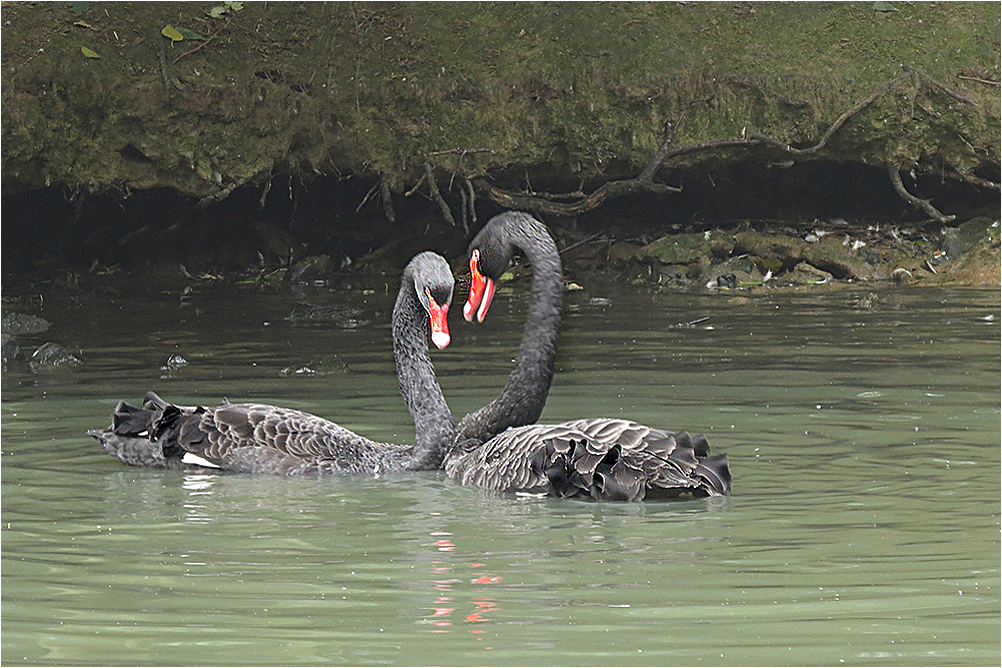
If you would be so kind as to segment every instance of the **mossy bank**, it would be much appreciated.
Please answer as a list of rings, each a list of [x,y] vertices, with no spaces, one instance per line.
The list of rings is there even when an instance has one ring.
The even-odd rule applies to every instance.
[[[17,268],[72,263],[109,265],[183,261],[200,269],[223,270],[327,254],[336,270],[394,241],[402,254],[414,244],[462,249],[469,231],[505,205],[555,212],[546,222],[565,230],[621,227],[620,240],[741,221],[784,221],[803,236],[814,221],[836,219],[928,229],[997,214],[999,171],[999,6],[986,3],[10,3],[3,5],[2,133],[4,213],[4,241]]]

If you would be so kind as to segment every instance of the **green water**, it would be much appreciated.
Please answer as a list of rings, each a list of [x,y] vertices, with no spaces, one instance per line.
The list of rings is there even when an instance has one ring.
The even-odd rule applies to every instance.
[[[728,452],[734,477],[733,497],[678,503],[605,504],[511,497],[458,486],[436,473],[367,478],[288,479],[161,472],[127,468],[107,456],[83,431],[105,426],[118,399],[139,400],[148,388],[178,402],[262,400],[316,412],[370,437],[407,442],[413,433],[397,391],[389,342],[390,295],[209,285],[186,297],[137,282],[82,289],[45,288],[40,314],[55,324],[32,342],[55,340],[82,353],[83,367],[46,373],[4,372],[2,391],[2,662],[6,665],[303,665],[998,665],[1000,661],[1000,348],[998,291],[924,290],[853,288],[822,295],[652,295],[612,288],[567,294],[555,382],[543,421],[605,415],[707,434],[714,450]],[[451,348],[433,353],[445,393],[457,415],[482,405],[499,390],[517,348],[526,296],[501,293],[485,325],[466,325],[453,306]],[[359,308],[345,324],[297,323],[285,319],[298,301]],[[177,353],[188,363],[171,369],[166,360]]]

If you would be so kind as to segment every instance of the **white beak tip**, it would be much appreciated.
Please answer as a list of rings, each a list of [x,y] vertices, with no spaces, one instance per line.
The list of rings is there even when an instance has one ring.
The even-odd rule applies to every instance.
[[[451,338],[448,333],[439,331],[440,332],[433,332],[431,336],[432,340],[435,346],[440,349],[447,347],[451,342]]]

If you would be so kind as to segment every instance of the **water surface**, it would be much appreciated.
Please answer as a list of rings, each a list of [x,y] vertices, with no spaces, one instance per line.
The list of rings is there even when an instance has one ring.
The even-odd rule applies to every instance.
[[[393,285],[373,293],[208,284],[188,294],[135,281],[107,282],[99,288],[46,287],[36,313],[54,322],[52,330],[26,342],[55,340],[82,353],[83,367],[42,373],[9,370],[2,375],[2,660],[4,664],[435,665],[998,665],[1000,661],[1000,528],[999,293],[991,291],[851,287],[827,294],[655,295],[613,287],[567,294],[556,377],[544,421],[604,415],[707,434],[714,451],[727,451],[735,479],[733,497],[676,503],[603,504],[506,496],[458,486],[439,474],[306,479],[191,474],[131,469],[109,458],[83,431],[105,426],[118,399],[138,401],[149,388],[179,403],[253,400],[278,403],[323,415],[372,438],[408,442],[414,436],[394,378],[388,326]],[[466,325],[453,307],[451,348],[433,353],[445,394],[458,416],[483,404],[497,393],[515,355],[526,295],[499,293],[487,324]],[[333,323],[286,320],[297,302],[357,308]]]

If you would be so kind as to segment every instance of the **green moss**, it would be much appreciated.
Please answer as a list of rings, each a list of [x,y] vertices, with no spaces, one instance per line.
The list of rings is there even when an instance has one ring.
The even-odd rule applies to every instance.
[[[808,245],[804,240],[784,235],[764,233],[752,230],[748,230],[735,234],[737,253],[748,253],[755,256],[774,258],[788,265],[795,264],[803,259]]]
[[[641,258],[655,259],[664,264],[688,264],[696,262],[703,258],[708,258],[714,256],[721,256],[729,254],[734,245],[734,239],[729,235],[717,232],[715,233],[689,233],[669,235],[658,240],[642,248],[638,253]]]

